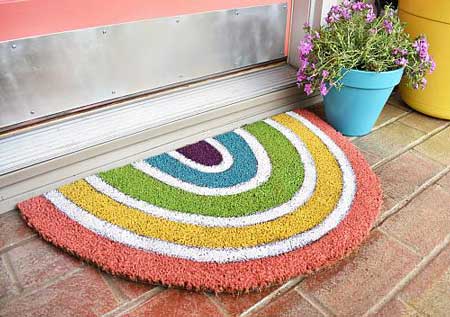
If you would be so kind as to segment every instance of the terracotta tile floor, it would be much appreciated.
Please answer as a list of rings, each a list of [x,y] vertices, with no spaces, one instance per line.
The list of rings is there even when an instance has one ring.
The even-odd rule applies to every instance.
[[[352,316],[372,315],[385,316],[415,315],[450,316],[450,122],[433,119],[417,113],[408,108],[394,95],[386,106],[372,133],[360,138],[353,138],[352,142],[360,148],[380,178],[384,189],[384,202],[382,214],[368,239],[357,252],[342,261],[311,276],[301,276],[280,286],[254,293],[237,296],[227,295],[199,294],[130,282],[107,275],[43,242],[23,224],[16,211],[0,216],[0,316],[249,316],[314,316],[329,315]],[[322,110],[319,105],[312,110],[320,114]]]

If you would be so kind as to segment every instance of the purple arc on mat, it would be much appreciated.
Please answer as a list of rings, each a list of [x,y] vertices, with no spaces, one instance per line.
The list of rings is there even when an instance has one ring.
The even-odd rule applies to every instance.
[[[210,166],[219,165],[222,161],[222,156],[220,152],[211,145],[205,141],[202,141],[183,147],[176,151],[191,160],[203,165]]]

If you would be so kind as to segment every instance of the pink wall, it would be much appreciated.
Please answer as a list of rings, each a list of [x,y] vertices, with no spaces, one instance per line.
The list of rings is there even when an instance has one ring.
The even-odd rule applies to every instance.
[[[90,27],[127,22],[151,18],[171,16],[226,9],[288,2],[288,13],[290,10],[291,0],[229,0],[225,1],[211,0],[178,0],[164,1],[156,0],[152,1],[148,0],[0,0],[0,41],[47,34]],[[288,20],[287,26],[291,25]],[[286,41],[286,52],[287,50],[287,39]]]

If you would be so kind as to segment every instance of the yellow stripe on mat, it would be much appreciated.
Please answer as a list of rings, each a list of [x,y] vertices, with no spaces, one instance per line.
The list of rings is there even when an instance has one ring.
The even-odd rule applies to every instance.
[[[229,228],[223,227],[206,227],[176,222],[152,216],[136,209],[125,206],[98,192],[89,185],[86,181],[82,180],[60,187],[59,191],[67,198],[83,209],[99,218],[140,235],[147,236],[167,241],[190,246],[215,248],[238,247],[249,247],[287,238],[310,229],[320,223],[334,208],[340,196],[342,189],[342,173],[333,156],[318,137],[298,121],[287,115],[283,114],[271,118],[289,128],[301,138],[310,152],[316,165],[317,173],[317,180],[316,189],[310,200],[293,212],[272,221],[244,227]]]

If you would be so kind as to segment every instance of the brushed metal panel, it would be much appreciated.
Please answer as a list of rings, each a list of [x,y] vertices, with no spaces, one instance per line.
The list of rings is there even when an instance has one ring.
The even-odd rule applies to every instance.
[[[285,4],[271,5],[148,20],[96,28],[87,29],[0,43],[0,128],[33,119],[73,109],[194,79],[284,57],[284,46],[287,11]]]
[[[106,109],[100,112],[67,121],[56,123],[0,139],[0,175],[4,174],[87,148],[139,133],[150,128],[161,127],[168,124],[215,110],[237,103],[291,87],[295,87],[296,77],[296,70],[287,64],[277,67],[220,80],[190,88],[177,92],[115,108]]]

